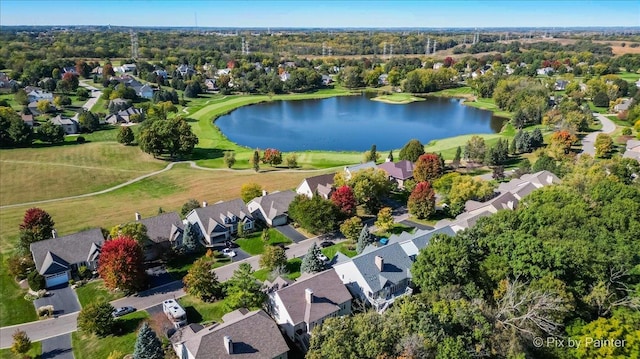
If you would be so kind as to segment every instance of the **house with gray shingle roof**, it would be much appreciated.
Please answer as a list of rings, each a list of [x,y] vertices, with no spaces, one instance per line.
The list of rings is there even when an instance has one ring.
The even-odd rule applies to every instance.
[[[623,158],[629,158],[634,159],[640,162],[640,140],[628,140],[626,144],[626,149],[623,155]]]
[[[345,173],[345,179],[348,180],[357,172],[363,170],[371,168],[376,169],[377,167],[376,163],[374,161],[370,161],[368,162],[350,166],[346,166],[344,169]]]
[[[143,248],[144,250],[145,260],[153,260],[159,257],[165,251],[172,247],[178,247],[182,245],[182,238],[184,226],[179,216],[176,212],[170,212],[161,214],[156,216],[143,219],[138,212],[135,215],[136,222],[143,224],[150,242],[144,244]]]
[[[286,225],[288,218],[288,209],[290,204],[296,196],[296,192],[289,190],[286,191],[276,192],[269,194],[265,194],[261,197],[257,197],[247,203],[247,206],[254,218],[260,219],[267,223],[270,226]]]
[[[410,270],[413,262],[398,242],[365,251],[345,262],[335,264],[333,268],[341,280],[347,287],[353,296],[371,304],[377,311],[382,312],[398,298],[403,296],[412,294],[412,275]]]
[[[296,193],[300,194],[305,195],[311,199],[316,193],[326,199],[329,199],[334,188],[334,178],[336,173],[327,174],[311,177],[304,179],[302,183],[296,188]]]
[[[192,324],[179,330],[171,336],[170,341],[175,352],[180,359],[208,359],[212,358],[221,359],[229,358],[258,359],[287,359],[289,348],[282,335],[276,323],[262,310],[250,312],[242,308],[223,316],[223,324],[217,324],[207,327]]]
[[[628,111],[631,106],[633,103],[633,99],[625,99],[620,103],[614,106],[614,111],[619,113],[620,112]]]
[[[351,304],[352,296],[334,270],[329,270],[302,278],[296,282],[269,294],[267,305],[267,310],[289,338],[298,345],[306,352],[309,347],[310,334],[313,328],[320,325],[328,318],[351,314]]]
[[[409,179],[413,179],[413,174],[414,164],[410,161],[406,160],[402,160],[398,162],[391,162],[389,161],[376,166],[380,169],[386,172],[388,176],[390,181],[396,182],[399,188],[404,188],[404,182]]]
[[[79,132],[79,124],[75,119],[62,117],[61,115],[57,115],[57,116],[51,119],[50,120],[51,123],[58,126],[62,126],[63,130],[64,130],[65,134],[69,135],[70,134],[75,134]]]
[[[144,115],[142,110],[132,106],[126,109],[121,110],[114,114],[108,115],[105,119],[106,123],[114,125],[120,123],[127,124],[131,123],[131,115],[138,115],[142,116]]]
[[[54,231],[53,238],[46,240],[35,242],[30,245],[30,249],[37,271],[45,277],[46,287],[52,287],[58,285],[67,283],[71,277],[71,270],[77,270],[80,266],[85,266],[90,270],[97,270],[99,253],[104,240],[101,229],[95,228],[92,229],[57,238]]]
[[[233,234],[237,233],[238,226],[241,225],[246,232],[254,231],[255,220],[250,211],[241,199],[236,199],[231,201],[221,202],[209,206],[206,202],[203,202],[203,207],[192,210],[185,218],[191,223],[197,226],[204,238],[205,245],[210,246],[217,242],[224,241],[230,239]]]

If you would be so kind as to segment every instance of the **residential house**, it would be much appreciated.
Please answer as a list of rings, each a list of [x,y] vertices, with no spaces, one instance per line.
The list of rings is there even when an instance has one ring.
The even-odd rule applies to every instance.
[[[328,318],[347,315],[351,314],[351,306],[352,296],[334,270],[328,270],[307,277],[269,294],[267,302],[267,311],[273,318],[290,340],[296,343],[306,352],[309,347],[309,341],[312,329],[321,325]]]
[[[182,238],[184,226],[179,216],[176,212],[170,212],[143,219],[139,213],[135,213],[136,222],[143,224],[146,228],[148,237],[151,242],[145,243],[144,248],[145,260],[153,260],[159,257],[165,251],[172,247],[180,247],[182,244]]]
[[[196,72],[193,67],[193,66],[186,64],[182,64],[178,66],[176,70],[176,74],[181,76],[183,78],[187,77],[196,73]]]
[[[36,116],[42,114],[38,109],[37,104],[38,106],[38,101],[31,101],[27,106],[28,108],[30,113]],[[51,100],[45,100],[49,102],[49,108],[46,112],[52,111],[56,109]]]
[[[144,85],[133,87],[136,92],[136,95],[142,98],[148,99],[152,99],[153,98],[153,94],[154,92],[152,87],[147,84],[144,84]]]
[[[216,80],[215,78],[213,79],[206,79],[205,81],[205,85],[208,91],[214,91],[218,90],[218,88],[216,84]]]
[[[556,91],[564,91],[569,82],[570,81],[564,80],[556,80],[555,85],[554,87]]]
[[[586,92],[588,90],[588,86],[584,83],[580,83],[579,85],[580,89],[582,92]]]
[[[639,88],[640,88],[640,78],[639,80],[635,82],[636,87]]]
[[[270,226],[276,226],[285,225],[288,220],[288,210],[289,206],[295,197],[297,193],[288,189],[287,191],[275,192],[268,194],[265,192],[262,197],[257,197],[247,203],[247,207],[253,216],[254,218],[263,220],[265,222]]]
[[[633,103],[633,99],[624,99],[622,102],[614,106],[614,111],[619,113],[621,112],[628,111],[631,106]]]
[[[168,74],[166,70],[162,69],[157,69],[152,72],[157,76],[162,77],[164,79],[166,79],[168,76]]]
[[[408,257],[413,261],[415,261],[416,257],[421,249],[426,247],[430,242],[431,238],[437,234],[442,234],[450,236],[454,236],[456,232],[449,226],[428,230],[423,230],[417,229],[414,233],[404,232],[398,235],[394,234],[389,237],[387,245],[395,244],[396,243],[400,245]],[[375,250],[375,246],[371,245],[367,249],[367,251],[372,249]]]
[[[31,115],[22,114],[21,117],[24,123],[33,128],[35,123],[34,122],[33,115],[29,114]]]
[[[552,73],[553,73],[554,69],[551,67],[543,67],[545,68],[540,68],[536,70],[537,75],[548,75]]]
[[[52,101],[53,99],[53,94],[51,93],[38,88],[39,89],[34,89],[31,91],[27,93],[28,99],[31,102],[36,102],[42,100],[47,100]]]
[[[283,64],[285,68],[296,68],[296,63],[292,61],[286,61],[288,62],[284,62],[284,64]]]
[[[265,280],[262,285],[262,290],[267,294],[274,292],[283,288],[286,287],[294,282],[294,281],[290,280],[279,275],[273,281]]]
[[[640,140],[628,140],[626,144],[626,149],[623,155],[623,158],[631,158],[636,160],[640,162]]]
[[[126,73],[134,72],[135,71],[137,67],[136,64],[124,64],[122,65],[113,69],[117,72]]]
[[[376,169],[377,167],[376,163],[374,161],[370,161],[368,162],[359,164],[351,166],[347,166],[344,168],[345,174],[345,179],[348,180],[357,172],[363,170],[371,168]]]
[[[57,234],[53,231],[53,238],[46,240],[35,242],[30,245],[30,249],[37,271],[45,277],[45,283],[47,288],[67,283],[71,278],[71,271],[76,270],[83,265],[90,270],[97,270],[99,253],[104,240],[101,229],[95,228],[92,229],[57,238]]]
[[[280,73],[280,78],[283,82],[288,80],[290,77],[291,76],[289,72],[286,71],[281,74]]]
[[[69,73],[75,76],[76,76],[80,75],[78,74],[75,67],[73,66],[69,66],[71,67],[63,67],[63,74]]]
[[[412,275],[410,269],[413,262],[398,242],[378,247],[369,246],[360,254],[348,260],[338,261],[333,267],[339,278],[347,287],[353,296],[370,304],[376,310],[380,312],[384,311],[399,297],[412,294]]]
[[[322,197],[322,198],[329,199],[333,191],[334,187],[333,188],[335,173],[330,173],[332,174],[328,174],[311,177],[304,179],[302,183],[296,188],[296,193],[300,194],[305,195],[311,199],[316,193]]]
[[[131,123],[131,115],[143,115],[143,110],[133,107],[128,108],[117,112],[117,113],[109,115],[104,119],[106,123],[114,125],[119,123],[123,124],[127,124]]]
[[[69,135],[72,134],[77,134],[79,131],[79,126],[78,122],[74,119],[70,118],[65,118],[60,115],[56,116],[49,121],[55,125],[62,126],[64,130],[65,134]]]
[[[0,72],[0,91],[2,92],[6,92],[11,91],[12,88],[18,86],[18,82],[12,79],[10,79],[6,73]]]
[[[327,86],[334,82],[330,75],[322,75],[322,82],[324,86]]]
[[[388,176],[390,181],[397,183],[399,188],[404,188],[404,184],[406,180],[413,178],[413,174],[414,164],[410,161],[406,160],[402,160],[396,163],[389,161],[384,163],[377,166],[380,169],[386,172]]]
[[[222,316],[223,323],[204,327],[198,324],[192,324],[182,328],[172,335],[170,339],[173,348],[179,359],[207,359],[211,358],[222,359],[228,358],[261,359],[287,359],[289,348],[275,322],[262,309],[251,312],[242,308]]]
[[[434,63],[432,67],[435,70],[437,70],[443,67],[445,65],[441,62],[436,62],[438,63]]]
[[[250,211],[241,199],[236,199],[231,201],[219,202],[210,206],[204,201],[202,207],[192,210],[187,216],[187,220],[192,224],[196,224],[204,238],[205,245],[211,246],[215,243],[230,239],[232,234],[237,233],[238,226],[243,226],[244,231],[249,232],[254,229],[255,220]]]
[[[378,78],[378,84],[381,85],[388,85],[388,74],[381,74]]]
[[[223,69],[220,69],[216,71],[216,76],[218,77],[224,75],[229,75],[231,73],[231,69],[227,68]]]
[[[519,201],[534,190],[546,186],[561,183],[561,180],[554,174],[545,170],[530,174],[525,174],[519,178],[513,179],[506,183],[501,183],[496,192],[502,193],[511,192]]]
[[[102,66],[98,66],[94,68],[93,68],[91,72],[92,75],[96,76],[101,77],[103,73],[103,68]]]

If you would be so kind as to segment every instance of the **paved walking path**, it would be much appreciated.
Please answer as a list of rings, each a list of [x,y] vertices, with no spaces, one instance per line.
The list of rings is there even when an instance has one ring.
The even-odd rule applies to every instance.
[[[602,126],[601,130],[590,133],[582,139],[582,154],[588,154],[593,157],[595,156],[595,141],[598,134],[602,133],[606,134],[610,134],[614,132],[616,128],[616,124],[609,119],[604,115],[597,113],[592,114],[601,122]]]

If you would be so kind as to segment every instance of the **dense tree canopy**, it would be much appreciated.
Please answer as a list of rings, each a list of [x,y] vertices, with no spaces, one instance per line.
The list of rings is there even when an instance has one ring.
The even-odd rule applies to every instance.
[[[315,234],[326,233],[335,229],[338,222],[339,210],[333,202],[324,199],[317,195],[310,199],[304,195],[297,195],[291,203],[289,207],[289,216],[303,228]]]
[[[151,154],[156,157],[166,154],[173,158],[190,154],[195,146],[199,141],[197,136],[193,133],[189,124],[182,118],[178,116],[170,119],[153,121],[150,119],[144,122],[146,127],[142,129],[138,141],[141,149],[145,152]]]
[[[146,274],[144,270],[143,262],[144,258],[142,250],[137,241],[129,237],[117,237],[110,240],[106,241],[102,247],[99,261],[98,272],[100,276],[104,281],[106,287],[113,290],[118,289],[127,292],[134,292],[138,290],[143,289],[146,283]]]
[[[399,156],[399,160],[407,160],[411,162],[416,162],[420,156],[424,154],[424,146],[418,139],[413,139],[406,143],[400,151]]]

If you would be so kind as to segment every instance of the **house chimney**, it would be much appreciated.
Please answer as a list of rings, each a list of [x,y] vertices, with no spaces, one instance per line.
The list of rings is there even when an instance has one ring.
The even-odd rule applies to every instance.
[[[230,336],[224,336],[224,342],[225,348],[228,354],[233,354],[233,344],[232,340]]]
[[[268,195],[268,192],[266,190],[262,190],[262,196],[264,196]]]
[[[57,231],[54,229],[52,229],[51,234],[52,234],[52,238],[57,238]]]
[[[202,204],[203,209],[205,207],[207,207],[208,203],[207,201],[203,201]]]
[[[313,303],[313,291],[311,289],[307,288],[306,290],[305,288],[305,297],[306,303],[310,303],[309,304]]]
[[[375,256],[375,264],[379,271],[383,271],[384,266],[384,262],[383,257],[379,256]]]
[[[135,212],[135,219],[136,221],[140,221],[141,219],[141,214],[139,212]]]

